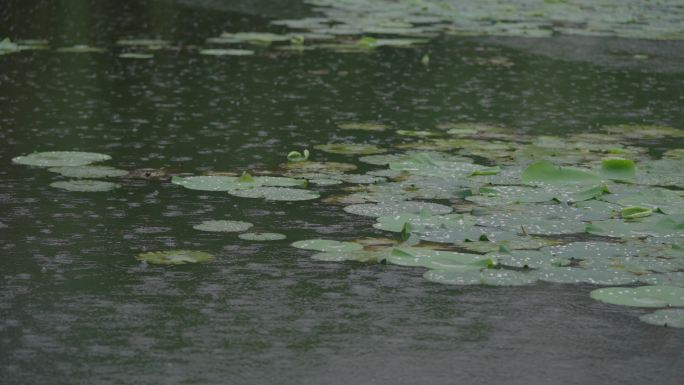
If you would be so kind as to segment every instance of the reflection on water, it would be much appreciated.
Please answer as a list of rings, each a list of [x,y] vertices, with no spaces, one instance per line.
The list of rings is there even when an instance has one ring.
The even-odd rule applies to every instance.
[[[420,270],[381,265],[343,264],[311,261],[309,252],[288,247],[288,240],[269,243],[243,241],[233,234],[202,233],[187,230],[208,217],[251,221],[257,230],[284,233],[292,240],[335,234],[340,239],[385,234],[370,227],[374,220],[345,213],[340,207],[316,201],[274,203],[185,190],[162,178],[130,178],[116,194],[80,195],[47,187],[56,174],[9,164],[12,157],[37,150],[83,150],[111,154],[113,166],[126,169],[163,168],[170,174],[275,169],[289,151],[344,140],[389,146],[399,140],[390,133],[335,130],[338,121],[374,121],[405,130],[431,129],[446,121],[495,122],[523,132],[563,134],[572,131],[589,131],[600,125],[633,122],[672,125],[683,122],[681,71],[630,70],[554,59],[523,52],[478,39],[440,38],[418,49],[384,49],[368,54],[262,52],[252,57],[205,57],[184,49],[156,52],[152,61],[127,61],[112,54],[66,54],[39,51],[0,56],[0,141],[0,214],[0,366],[4,383],[287,383],[312,384],[381,383],[648,383],[675,384],[684,335],[681,331],[653,328],[637,321],[640,310],[607,307],[588,298],[592,286],[568,288],[562,285],[541,284],[523,288],[446,287],[423,281]],[[0,12],[0,36],[47,38],[57,46],[80,44],[110,47],[120,37],[160,37],[185,47],[227,30],[268,30],[268,19],[220,10],[153,1],[119,2],[76,1],[30,4],[16,1]],[[218,257],[212,264],[163,268],[139,265],[134,258],[138,253],[171,248],[206,249]],[[315,152],[315,160],[358,162],[353,157]],[[669,144],[645,143],[657,151]],[[430,59],[428,67],[420,62],[426,52]]]

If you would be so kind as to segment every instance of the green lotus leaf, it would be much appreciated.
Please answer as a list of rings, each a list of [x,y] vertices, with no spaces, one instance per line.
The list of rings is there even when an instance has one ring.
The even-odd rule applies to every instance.
[[[590,295],[594,299],[608,303],[617,305],[639,307],[677,307],[684,306],[684,288],[673,286],[641,286],[636,288],[622,287],[615,287],[593,290]]]
[[[531,182],[557,184],[572,184],[593,183],[600,180],[600,176],[588,170],[570,167],[561,167],[547,161],[540,161],[532,164],[526,168],[521,177],[523,182]]]
[[[143,47],[150,48],[166,46],[170,45],[170,42],[165,40],[157,39],[139,38],[141,39],[120,39],[116,41],[116,44],[122,46],[126,46]]]
[[[50,186],[56,188],[63,189],[68,191],[81,192],[101,192],[113,190],[120,187],[120,185],[115,183],[93,180],[71,180],[67,181],[60,181],[51,183]]]
[[[13,163],[17,164],[42,167],[80,166],[82,166],[97,162],[105,161],[111,159],[110,155],[88,152],[66,151],[52,151],[50,152],[40,152],[34,153],[24,156],[19,156],[12,159]]]
[[[241,177],[224,176],[218,175],[204,176],[176,177],[172,177],[172,183],[194,190],[209,191],[233,191],[243,189],[250,189],[264,186],[273,187],[302,187],[306,186],[306,180],[281,177],[262,176],[258,177],[253,177],[247,173],[243,173]]]
[[[490,267],[494,265],[493,261],[485,256],[476,254],[470,254],[447,251],[442,251],[416,247],[396,247],[391,249],[387,258],[389,263],[405,266],[416,266],[425,267],[431,269],[475,269],[477,270]]]
[[[630,272],[636,274],[647,274],[653,272],[673,272],[684,269],[684,260],[678,259],[659,258],[643,256],[635,257],[627,257],[599,258],[591,258],[580,262],[580,266],[591,268],[597,268],[605,270],[617,270]]]
[[[377,217],[377,223],[372,226],[381,230],[396,232],[401,232],[405,225],[409,224],[413,230],[421,231],[433,227],[459,227],[465,225],[474,225],[474,221],[461,214],[439,215],[433,215],[426,209],[419,213],[402,213],[395,215]]]
[[[342,143],[330,143],[328,144],[323,144],[315,145],[314,148],[322,151],[335,154],[354,155],[366,155],[377,154],[386,152],[386,150],[378,147],[374,145],[366,144]]]
[[[301,162],[290,162],[279,165],[283,168],[287,169],[291,172],[296,173],[311,173],[332,174],[334,175],[351,171],[356,170],[357,166],[349,163],[333,162],[322,162],[305,161]]]
[[[69,47],[61,47],[57,49],[57,52],[62,53],[103,53],[107,51],[102,48],[97,47],[93,47],[86,45],[76,45]]]
[[[470,269],[465,270],[447,269],[441,270],[435,269],[426,271],[423,277],[432,282],[453,285],[478,285],[501,286],[519,286],[532,284],[537,280],[533,274],[509,270],[495,269],[472,270]]]
[[[447,214],[454,210],[451,207],[439,204],[429,202],[413,201],[392,201],[372,204],[358,204],[346,206],[343,210],[349,213],[359,215],[373,217],[379,217],[397,215],[404,213],[424,213],[429,212],[436,215],[443,214]]]
[[[651,285],[655,285],[674,286],[684,287],[684,272],[672,272],[670,273],[656,273],[646,274],[639,276],[639,282],[644,283]]]
[[[149,252],[140,254],[135,258],[140,261],[151,264],[168,265],[179,265],[193,263],[208,262],[214,259],[213,255],[205,252],[186,250],[169,250],[171,251]]]
[[[635,206],[632,206],[624,208],[620,211],[621,218],[625,219],[634,219],[641,218],[649,216],[653,214],[653,210],[648,208]]]
[[[335,179],[319,178],[315,178],[317,179],[309,179],[308,183],[320,186],[325,186],[338,185],[343,183],[342,181]]]
[[[248,198],[261,198],[273,201],[300,201],[318,199],[321,196],[316,192],[307,190],[281,187],[255,187],[253,188],[249,188],[233,189],[228,191],[229,194],[237,197]]]
[[[128,175],[128,171],[122,170],[107,166],[89,166],[78,166],[56,167],[49,168],[48,171],[58,173],[66,177],[75,178],[97,178],[120,177]]]
[[[301,153],[297,151],[292,151],[287,154],[287,158],[289,162],[302,162],[308,160],[310,154],[308,149],[306,149]]]
[[[381,123],[367,122],[346,122],[337,124],[340,129],[349,130],[373,131],[378,132],[386,130],[389,127],[386,125]]]
[[[620,219],[614,219],[594,222],[586,227],[586,231],[592,234],[613,237],[643,237],[647,236],[660,237],[671,237],[684,235],[684,215],[654,215],[643,218],[639,221],[634,220],[627,222]]]
[[[126,59],[135,59],[146,60],[154,58],[154,54],[145,53],[125,52],[127,53],[122,53],[118,55],[118,57]]]
[[[252,233],[243,233],[237,236],[241,239],[251,241],[273,241],[282,240],[286,239],[286,235],[278,233],[260,232],[254,232]]]
[[[212,220],[210,221],[204,221],[200,224],[193,226],[194,229],[202,231],[213,232],[242,232],[247,230],[254,225],[251,223],[241,221],[221,220]]]
[[[558,266],[566,266],[570,264],[570,259],[559,257],[547,254],[541,251],[535,250],[504,250],[485,254],[488,257],[500,265],[512,267],[525,268],[536,268]]]
[[[655,211],[659,210],[668,214],[684,212],[684,194],[680,191],[676,191],[662,188],[646,187],[630,187],[628,184],[627,187],[614,188],[611,194],[602,197],[599,199],[627,207],[635,206],[649,208]]]
[[[198,54],[209,56],[247,56],[254,55],[255,52],[253,50],[237,49],[201,49]]]
[[[678,328],[684,328],[684,309],[661,309],[653,313],[640,316],[640,320],[647,323],[654,325]]]
[[[592,269],[573,267],[546,267],[534,273],[538,280],[543,281],[557,283],[585,283],[599,285],[612,285],[629,284],[637,282],[637,277],[633,274],[623,271],[601,269],[591,268]]]
[[[290,35],[280,35],[271,33],[263,32],[243,32],[231,33],[225,32],[220,35],[220,39],[233,39],[239,41],[257,44],[270,44],[273,42],[286,42],[290,41],[291,37]]]
[[[606,158],[602,160],[601,171],[602,175],[610,179],[619,180],[630,180],[635,178],[636,174],[636,168],[635,164],[632,160],[621,158]]]
[[[338,252],[342,253],[359,251],[363,249],[363,246],[354,242],[342,242],[333,240],[319,239],[312,239],[308,240],[297,241],[291,244],[293,247],[301,249],[314,250],[322,252]]]

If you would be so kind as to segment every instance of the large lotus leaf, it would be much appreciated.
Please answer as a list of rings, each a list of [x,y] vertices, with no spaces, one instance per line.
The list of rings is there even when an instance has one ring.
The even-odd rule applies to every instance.
[[[117,56],[124,59],[150,60],[149,59],[154,59],[154,55],[149,53],[148,53],[126,52],[125,53],[121,53]]]
[[[311,173],[332,174],[334,175],[350,171],[356,170],[357,166],[349,163],[333,162],[322,162],[304,161],[302,162],[290,162],[279,165],[281,167],[287,169],[293,173]]]
[[[339,174],[336,178],[340,180],[348,183],[359,184],[369,184],[385,182],[387,178],[370,175],[350,174]]]
[[[380,148],[374,145],[366,144],[344,143],[330,143],[328,144],[323,144],[315,145],[314,148],[322,151],[335,154],[354,155],[366,155],[377,154],[386,152],[386,150]]]
[[[684,328],[684,309],[661,309],[653,313],[640,316],[640,320],[647,323],[654,325],[678,328]]]
[[[168,265],[179,265],[191,263],[207,262],[214,259],[213,255],[205,252],[186,250],[169,250],[171,251],[155,252],[149,252],[140,254],[135,258],[140,261],[151,264]]]
[[[212,220],[210,221],[204,221],[200,224],[193,226],[194,229],[202,231],[215,232],[239,232],[246,231],[254,225],[251,223],[241,221],[221,220]]]
[[[498,242],[486,241],[465,241],[454,243],[455,247],[468,251],[485,254],[486,253],[500,251],[501,249],[516,250],[531,250],[540,248],[555,243],[551,239],[526,236],[522,236]]]
[[[675,307],[684,306],[684,288],[673,286],[642,286],[637,288],[619,287],[614,287],[595,290],[591,292],[591,297],[597,300],[617,305],[640,307]]]
[[[251,43],[264,44],[269,44],[273,42],[286,42],[290,40],[291,36],[287,34],[281,35],[271,33],[263,32],[243,32],[231,33],[225,32],[220,35],[220,38],[225,39],[233,39],[239,41]]]
[[[684,213],[684,195],[681,191],[677,191],[654,187],[633,187],[627,186],[617,187],[613,189],[612,194],[603,196],[599,199],[609,202],[617,204],[624,207],[643,207],[661,211],[669,214],[676,213]]]
[[[379,217],[397,215],[405,213],[424,213],[428,212],[434,215],[447,214],[453,211],[451,207],[439,204],[429,202],[413,201],[391,201],[372,204],[358,204],[347,206],[343,209],[349,213],[372,217]]]
[[[534,204],[503,206],[500,211],[476,218],[476,223],[482,226],[493,227],[509,231],[521,231],[528,234],[546,235],[582,233],[587,225],[581,221],[587,220],[608,219],[610,215],[577,209],[563,204]]]
[[[415,247],[396,247],[392,249],[387,258],[388,262],[403,266],[418,266],[433,269],[446,269],[453,268],[458,269],[469,268],[463,266],[469,266],[472,268],[479,269],[491,266],[493,263],[490,259],[483,255],[434,250],[425,248]]]
[[[487,205],[507,205],[523,203],[537,203],[548,202],[559,199],[557,192],[542,188],[525,186],[490,186],[492,187],[481,188],[472,195],[466,197],[465,199],[478,204]]]
[[[386,130],[388,126],[384,124],[375,122],[344,122],[337,125],[340,129],[349,130],[373,131],[377,132]]]
[[[597,221],[587,226],[586,231],[592,234],[613,237],[643,237],[647,236],[660,237],[675,237],[684,235],[684,215],[653,215],[638,221],[624,221],[621,219],[614,219],[602,221]]]
[[[50,152],[40,152],[34,153],[24,156],[19,156],[12,159],[12,163],[32,166],[47,167],[76,166],[82,166],[97,162],[104,161],[111,159],[110,155],[88,152],[66,151],[52,151]]]
[[[552,246],[541,248],[545,253],[568,259],[577,260],[584,260],[607,259],[621,257],[635,256],[642,254],[642,249],[639,245],[632,243],[618,243],[594,241],[588,242],[584,241]],[[647,251],[653,248],[651,247],[646,248]]]
[[[335,262],[349,261],[362,262],[380,262],[385,260],[387,253],[384,251],[370,251],[359,250],[355,251],[334,251],[317,253],[311,256],[312,259],[320,261]]]
[[[684,260],[663,258],[643,257],[632,257],[596,258],[583,261],[580,264],[585,267],[605,269],[622,270],[638,274],[643,274],[653,272],[672,272],[684,269]]]
[[[638,183],[642,184],[662,186],[676,186],[674,187],[684,188],[684,176],[681,170],[684,169],[684,158],[678,158],[676,159],[668,158],[649,162],[645,162],[642,167],[640,167],[637,178]]]
[[[546,267],[533,273],[541,281],[560,283],[586,283],[598,285],[612,285],[629,284],[637,282],[637,277],[630,273],[623,271],[601,269],[591,268],[591,269],[575,267]]]
[[[278,187],[253,187],[255,188],[235,189],[228,191],[229,194],[235,196],[245,198],[261,198],[273,201],[296,201],[311,200],[319,198],[320,196],[317,192],[301,189]]]
[[[306,186],[306,180],[281,177],[262,176],[258,177],[252,177],[246,174],[241,177],[224,176],[218,175],[204,176],[176,177],[172,178],[172,183],[177,184],[192,190],[211,191],[227,191],[244,189],[248,189],[265,186],[272,187],[302,187]]]
[[[183,187],[194,190],[209,191],[228,191],[234,186],[238,178],[237,177],[212,175],[213,176],[198,176],[182,177],[176,176],[172,178],[172,183],[183,186]]]
[[[148,48],[161,47],[170,45],[170,42],[165,40],[144,38],[138,39],[121,39],[117,40],[116,44],[123,46],[129,46],[144,47]]]
[[[457,244],[464,242],[470,242],[485,241],[500,242],[520,238],[517,234],[510,232],[497,230],[490,228],[480,226],[464,224],[463,226],[457,226],[434,228],[427,228],[420,231],[411,231],[411,233],[416,235],[422,240],[431,242]]]
[[[286,239],[286,235],[278,233],[262,232],[254,232],[252,233],[243,233],[237,236],[241,239],[251,241],[274,241]]]
[[[51,183],[49,186],[62,189],[69,191],[80,192],[100,192],[113,190],[120,187],[120,185],[115,183],[93,180],[71,180],[67,181],[60,181]]]
[[[102,48],[97,47],[93,47],[86,45],[73,45],[75,46],[57,48],[56,52],[63,53],[103,53],[107,51]]]
[[[505,266],[523,268],[536,268],[556,266],[565,266],[570,264],[570,259],[559,257],[547,254],[541,251],[535,250],[504,250],[485,254],[487,256],[498,264]]]
[[[67,167],[53,167],[48,169],[48,171],[58,173],[66,177],[75,178],[95,178],[118,177],[128,175],[128,171],[122,170],[107,166],[69,166]]]
[[[599,175],[588,170],[571,167],[565,167],[557,166],[547,161],[535,162],[526,168],[521,177],[521,181],[529,183],[567,184],[578,184],[595,183],[601,179]]]
[[[431,269],[426,272],[423,276],[429,281],[443,284],[456,285],[479,285],[502,286],[515,286],[528,285],[532,284],[536,281],[536,277],[530,273],[499,269],[465,270],[447,269],[443,270]]]
[[[675,286],[684,287],[684,272],[671,272],[667,273],[655,273],[647,274],[639,276],[639,282],[652,285],[658,285]]]
[[[633,180],[636,176],[636,168],[635,164],[632,160],[621,158],[614,157],[610,158],[606,158],[602,160],[601,173],[606,178],[617,180]]]
[[[465,225],[475,225],[472,219],[461,214],[437,215],[432,215],[430,212],[425,211],[416,214],[412,213],[402,213],[397,215],[377,217],[377,223],[372,226],[382,230],[397,232],[401,232],[407,223],[412,231],[421,231],[433,227],[459,227]]]
[[[203,49],[198,52],[202,55],[211,56],[247,56],[254,55],[255,52],[253,50],[237,49]]]
[[[405,159],[389,163],[389,169],[406,172],[417,175],[438,177],[445,178],[464,178],[479,173],[498,173],[500,170],[493,172],[490,167],[478,165],[469,162],[438,160],[426,153],[417,153]]]
[[[322,252],[351,252],[363,250],[363,245],[353,242],[342,242],[333,240],[319,239],[312,239],[293,242],[292,246],[297,248],[310,250],[314,250]]]

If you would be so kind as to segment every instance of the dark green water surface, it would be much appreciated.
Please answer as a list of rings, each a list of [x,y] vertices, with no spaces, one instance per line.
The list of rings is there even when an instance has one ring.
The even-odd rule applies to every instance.
[[[275,170],[290,150],[346,140],[388,147],[401,140],[391,133],[365,133],[335,130],[338,121],[379,121],[403,130],[433,129],[436,124],[452,121],[497,123],[524,132],[552,135],[591,131],[602,124],[641,123],[681,126],[684,121],[684,65],[670,60],[681,45],[653,43],[593,40],[607,47],[596,61],[596,50],[578,50],[573,58],[492,39],[441,37],[417,49],[383,48],[368,54],[344,54],[321,50],[299,53],[268,51],[249,57],[206,57],[186,49],[156,52],[153,61],[133,61],[116,57],[113,42],[122,37],[159,37],[185,48],[227,30],[276,31],[268,19],[228,7],[206,7],[147,1],[90,1],[38,2],[11,1],[0,4],[0,37],[48,39],[55,46],[87,44],[109,48],[106,54],[76,54],[36,51],[0,56],[0,220],[0,320],[0,384],[682,384],[684,330],[655,327],[639,322],[640,309],[611,306],[588,298],[593,286],[546,284],[512,288],[443,286],[422,279],[423,270],[376,264],[318,262],[310,259],[311,252],[288,246],[294,240],[322,237],[343,240],[388,234],[372,228],[373,219],[345,213],[341,207],[317,200],[301,202],[268,202],[184,189],[164,180],[129,179],[115,192],[86,194],[67,192],[47,186],[59,176],[40,169],[11,165],[12,157],[34,151],[71,150],[102,152],[114,157],[107,164],[125,169],[162,168],[170,172],[201,174],[207,171]],[[250,221],[258,230],[285,233],[289,240],[266,243],[243,241],[235,235],[193,231],[192,224],[218,218]],[[210,264],[172,267],[143,266],[134,258],[138,253],[174,248],[198,249],[214,253],[218,258]],[[370,169],[352,157],[314,152],[315,160],[346,161]],[[634,64],[632,55],[648,45],[652,62]],[[506,57],[514,64],[508,67],[477,64],[491,57]],[[674,145],[654,140],[644,144],[657,152]],[[611,64],[603,59],[613,44],[620,46]],[[323,198],[336,192],[334,187],[318,188]],[[308,13],[306,6],[294,4],[297,13]],[[576,48],[591,45],[576,37]],[[429,67],[420,63],[425,53],[430,57]]]

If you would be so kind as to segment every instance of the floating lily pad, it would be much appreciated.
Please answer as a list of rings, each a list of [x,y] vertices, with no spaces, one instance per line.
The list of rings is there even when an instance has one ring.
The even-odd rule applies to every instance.
[[[149,252],[140,254],[135,258],[140,261],[151,264],[168,265],[179,265],[193,263],[208,262],[214,259],[213,255],[205,252],[186,250],[169,250],[171,251],[153,252]]]
[[[624,271],[620,271],[603,269],[588,269],[576,267],[547,267],[533,273],[541,281],[560,283],[586,283],[598,285],[612,285],[629,284],[637,282],[637,277],[633,274]]]
[[[493,261],[485,256],[474,254],[459,253],[455,252],[434,250],[417,247],[398,247],[391,249],[387,258],[388,262],[403,266],[418,266],[433,269],[453,269],[466,270],[471,269],[478,270],[495,265]]]
[[[347,122],[343,123],[339,123],[337,126],[342,129],[347,130],[375,131],[376,132],[384,131],[387,127],[387,125],[381,123],[367,122]]]
[[[62,189],[69,191],[80,192],[101,192],[113,190],[121,186],[118,184],[109,182],[93,180],[71,180],[67,181],[60,181],[51,183],[49,186]]]
[[[684,306],[684,288],[672,286],[642,286],[637,288],[619,287],[614,287],[595,290],[591,292],[591,297],[597,300],[617,305],[640,307],[673,307]]]
[[[530,165],[523,173],[521,177],[523,182],[535,182],[556,184],[577,183],[591,183],[600,180],[600,177],[588,170],[571,167],[564,167],[558,166],[546,161],[542,161]]]
[[[314,250],[324,252],[353,252],[362,250],[363,246],[357,243],[351,242],[342,242],[333,240],[319,239],[312,239],[310,240],[305,240],[292,243],[292,246],[301,249]]]
[[[67,167],[53,167],[48,169],[48,171],[58,173],[66,177],[75,178],[96,178],[119,177],[128,175],[128,171],[122,170],[107,166],[69,166]]]
[[[357,166],[349,163],[333,162],[322,162],[305,161],[301,162],[289,162],[280,166],[284,168],[290,170],[290,172],[303,173],[337,174],[352,171],[357,169]]]
[[[244,233],[237,235],[241,239],[251,241],[274,241],[286,239],[286,237],[284,234],[276,233],[270,233],[266,232],[260,233],[255,232],[253,233]]]
[[[246,231],[254,225],[251,223],[241,221],[221,220],[212,220],[210,221],[204,221],[200,224],[193,226],[194,229],[202,231],[215,232],[239,232]]]
[[[50,152],[40,152],[34,153],[24,156],[19,156],[12,159],[12,163],[32,166],[47,167],[74,166],[82,166],[97,162],[104,161],[111,159],[110,155],[88,152],[66,151],[52,151]]]
[[[172,183],[194,190],[209,191],[230,191],[244,189],[251,189],[264,186],[273,187],[303,187],[307,184],[306,180],[281,177],[273,177],[269,176],[253,177],[246,173],[239,177],[215,175],[205,176],[176,177],[172,178]]]
[[[627,180],[634,179],[636,175],[636,167],[633,161],[628,159],[620,158],[607,158],[602,161],[601,173],[610,179],[623,180]]]
[[[371,204],[359,204],[347,206],[343,209],[349,213],[372,217],[379,217],[402,214],[403,213],[415,213],[428,212],[436,215],[443,214],[447,214],[454,210],[451,207],[439,204],[429,202],[411,201],[395,201],[393,202],[387,202]]]
[[[146,53],[142,53],[126,52],[127,53],[122,53],[118,55],[120,58],[129,59],[133,59],[148,60],[154,58],[153,54]]]
[[[380,148],[374,145],[366,144],[342,143],[331,143],[329,144],[323,144],[315,145],[314,148],[325,152],[337,154],[352,155],[366,155],[377,154],[386,152],[386,150]]]
[[[486,254],[486,256],[494,261],[498,264],[505,266],[521,268],[536,268],[558,266],[565,266],[570,264],[570,259],[559,257],[547,254],[541,251],[535,250],[507,250],[502,250]]]
[[[678,328],[684,328],[684,309],[661,309],[653,313],[640,316],[640,320],[647,323],[654,325]]]
[[[237,197],[248,198],[261,198],[273,201],[296,201],[311,200],[319,198],[321,196],[316,192],[302,189],[298,189],[279,187],[253,187],[255,188],[236,189],[228,191],[229,194]]]
[[[639,276],[639,282],[640,282],[652,285],[656,285],[675,286],[684,287],[684,272],[670,272],[668,273],[655,273],[647,274]]]
[[[456,285],[478,285],[501,286],[519,286],[532,284],[536,281],[536,277],[530,273],[498,269],[468,270],[443,269],[445,270],[429,270],[422,276],[429,281],[443,284]]]
[[[170,45],[169,41],[158,39],[154,39],[143,38],[139,39],[121,39],[117,40],[116,44],[118,45],[125,46],[148,47],[160,47]]]
[[[255,52],[251,50],[239,49],[203,49],[198,52],[202,55],[213,56],[247,56],[254,55]]]
[[[57,49],[57,52],[64,53],[103,53],[107,51],[102,48],[97,47],[93,47],[86,45],[76,45],[69,47],[62,47]]]

